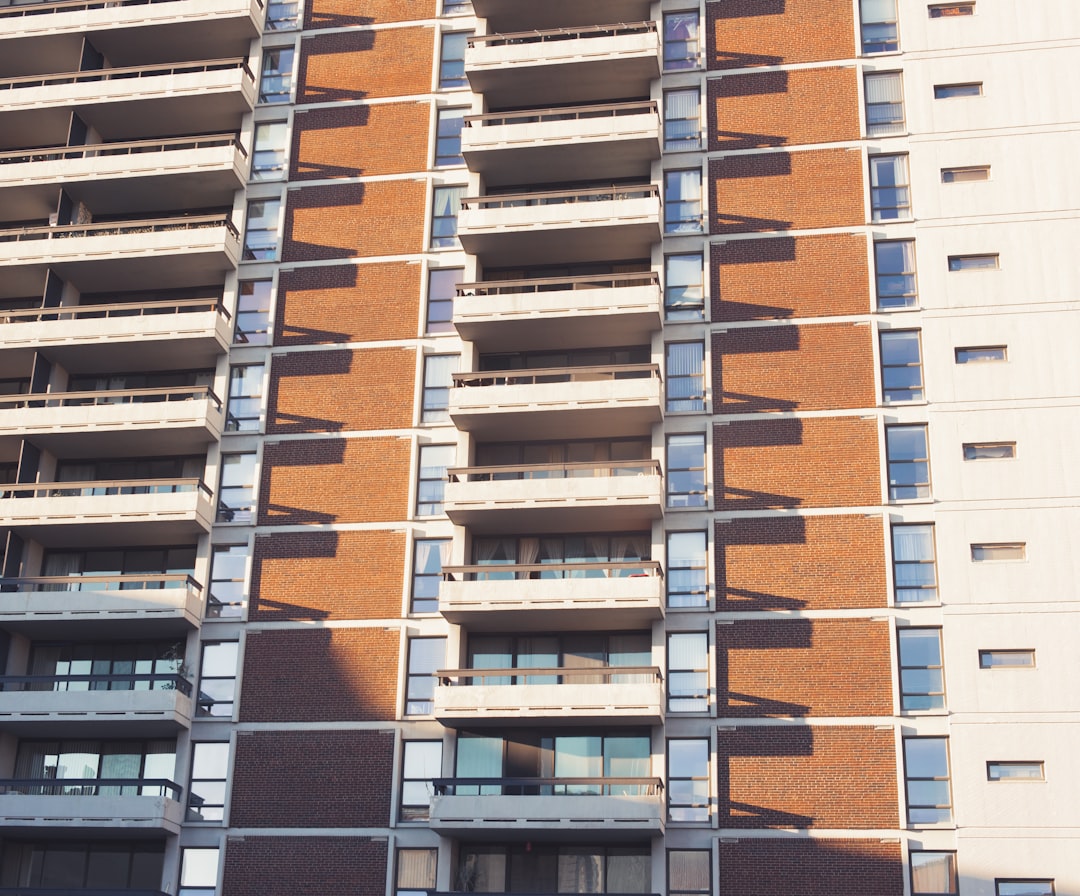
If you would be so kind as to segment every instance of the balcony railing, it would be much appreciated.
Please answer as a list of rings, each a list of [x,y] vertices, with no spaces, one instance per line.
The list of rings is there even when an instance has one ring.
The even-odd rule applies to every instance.
[[[632,288],[659,286],[659,276],[654,272],[640,272],[587,276],[544,278],[463,283],[456,288],[458,297],[513,295],[582,290]]]
[[[9,151],[0,152],[0,165],[47,162],[177,151],[183,151],[231,146],[246,157],[247,153],[236,134],[217,135],[123,142]],[[156,0],[156,2],[174,2],[174,0]]]
[[[447,476],[450,482],[486,482],[508,480],[585,478],[631,476],[661,476],[660,461],[651,459],[599,462],[562,463],[505,466],[464,467],[447,469]]]
[[[465,127],[477,128],[510,125],[519,125],[587,119],[599,119],[633,115],[658,115],[657,103],[653,101],[620,103],[509,112],[464,116]]]
[[[139,796],[164,797],[179,801],[183,791],[182,787],[169,779],[112,779],[45,778],[41,779],[0,779],[0,795],[17,794],[33,796]]]
[[[626,364],[615,366],[591,366],[556,368],[539,368],[520,370],[488,371],[457,373],[451,375],[454,387],[484,387],[508,385],[533,385],[555,383],[590,382],[655,378],[659,380],[661,376],[659,366],[655,364]]]
[[[185,696],[191,696],[193,689],[192,682],[180,674],[172,673],[144,673],[136,674],[80,675],[42,676],[38,675],[22,676],[0,676],[0,691],[80,692],[155,691],[176,691]]]
[[[157,590],[188,589],[199,593],[203,588],[192,576],[184,574],[123,574],[115,575],[45,576],[14,578],[0,578],[0,593],[90,592],[94,593],[130,590]]]
[[[129,405],[149,403],[208,400],[214,408],[220,410],[222,406],[220,398],[207,386],[160,389],[101,390],[97,391],[38,393],[13,396],[0,396],[0,411],[24,408],[43,408]]]
[[[612,201],[622,201],[638,199],[660,199],[659,188],[653,184],[627,186],[593,187],[571,190],[488,195],[479,197],[466,197],[461,200],[461,208],[466,209],[478,209],[483,210]]]
[[[177,0],[57,0],[57,2],[49,2],[4,8],[0,10],[0,19],[42,15],[65,12],[121,7],[137,6],[173,2]],[[257,5],[261,8],[264,0],[256,0]],[[0,894],[8,892],[0,887]],[[80,893],[89,893],[94,891],[80,891]],[[36,894],[45,892],[35,890]]]
[[[79,482],[54,482],[23,485],[15,484],[4,485],[0,491],[0,498],[96,497],[101,496],[163,494],[185,493],[198,491],[208,498],[212,498],[212,490],[198,478],[178,479],[110,480]]]
[[[487,46],[499,46],[609,37],[638,34],[657,33],[656,22],[645,22],[626,24],[600,25],[571,28],[559,28],[540,31],[531,31],[469,36],[468,47]]]
[[[459,566],[448,566],[441,568],[444,581],[539,580],[555,580],[571,578],[582,578],[662,577],[663,573],[659,561],[632,561],[606,562],[590,563],[501,564],[482,564]],[[1,591],[4,580],[0,580]]]
[[[90,83],[113,80],[124,80],[241,69],[253,82],[254,76],[245,58],[230,58],[155,65],[111,68],[0,79],[0,91],[53,86],[57,85]]]
[[[93,304],[84,305],[12,310],[0,310],[0,323],[29,323],[76,320],[182,314],[215,311],[228,321],[232,316],[218,298],[133,303]]]
[[[0,231],[0,243],[102,236],[122,236],[225,227],[231,236],[238,239],[240,235],[228,214],[209,215],[73,225],[25,227]]]
[[[663,677],[658,666],[603,666],[599,667],[535,667],[500,669],[461,669],[439,670],[434,673],[443,686],[469,686],[477,682],[483,685],[535,685],[612,684],[649,684],[662,683]]]
[[[432,782],[436,795],[478,795],[573,796],[656,796],[663,792],[663,779],[648,777],[575,777],[541,778],[509,777],[510,778],[436,778]]]
[[[18,887],[0,887],[0,896],[169,896],[169,894],[159,891],[136,889],[114,888],[103,889],[97,888],[64,889],[48,888]]]

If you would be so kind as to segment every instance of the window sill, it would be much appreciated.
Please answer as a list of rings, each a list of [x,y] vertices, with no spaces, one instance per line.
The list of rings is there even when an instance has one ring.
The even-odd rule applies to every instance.
[[[929,505],[934,503],[934,499],[931,495],[926,497],[910,498],[892,498],[888,499],[887,504],[891,506],[922,505]]]

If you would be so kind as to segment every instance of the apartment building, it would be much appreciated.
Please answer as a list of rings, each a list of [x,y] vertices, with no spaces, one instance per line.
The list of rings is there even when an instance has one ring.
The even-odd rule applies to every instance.
[[[1080,62],[1080,8],[1067,0],[927,3],[923,0],[301,0],[0,0],[0,519],[4,548],[0,596],[0,896],[440,896],[456,892],[692,896],[1080,896],[1078,595],[1069,534],[1077,529],[1077,296],[1079,101],[1068,87]]]

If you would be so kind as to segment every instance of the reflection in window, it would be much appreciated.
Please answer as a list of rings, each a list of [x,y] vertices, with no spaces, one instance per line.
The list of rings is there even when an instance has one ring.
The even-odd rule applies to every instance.
[[[221,822],[224,817],[225,796],[229,765],[229,742],[197,742],[192,745],[193,752],[191,782],[189,790],[187,820],[192,821]]]
[[[463,87],[467,84],[464,62],[468,39],[472,32],[452,32],[443,34],[442,39],[439,73],[439,89],[450,89]]]
[[[461,268],[429,269],[428,284],[426,330],[427,334],[454,332],[453,308],[457,285],[462,282],[464,272]]]
[[[180,885],[178,896],[214,896],[217,882],[219,861],[219,851],[218,847],[200,848],[189,848],[182,849]]]
[[[211,564],[211,574],[206,609],[206,618],[237,618],[241,616],[244,602],[248,548],[246,544],[216,545],[213,549]]]
[[[164,840],[70,840],[50,837],[36,840],[8,840],[4,845],[3,873],[5,886],[25,887],[34,890],[90,890],[113,893],[129,890],[139,890],[156,893],[161,890],[164,855]]]
[[[901,709],[905,711],[941,710],[945,708],[941,629],[935,628],[900,628],[898,632],[900,679]]]
[[[702,182],[700,169],[687,169],[664,172],[664,196],[665,234],[700,233],[703,225],[702,208]]]
[[[933,526],[929,524],[894,525],[892,529],[893,569],[895,600],[896,604],[907,603],[930,602],[937,601],[936,563]]]
[[[457,232],[457,224],[461,206],[461,200],[465,191],[465,186],[435,187],[433,194],[433,203],[430,248],[450,248],[458,245]]]
[[[408,649],[408,665],[406,687],[405,715],[424,715],[432,713],[435,682],[434,673],[443,667],[445,660],[446,638],[410,638]]]
[[[431,799],[434,793],[433,779],[441,777],[442,769],[442,741],[405,741],[403,745],[402,772],[402,787],[399,817],[401,821],[422,821],[428,819]]]
[[[642,894],[651,892],[650,848],[646,846],[599,846],[534,843],[488,846],[463,844],[453,882],[455,891],[501,893],[545,893]]]
[[[668,820],[675,822],[709,822],[709,741],[705,739],[676,739],[668,741]]]
[[[285,175],[286,140],[288,133],[288,124],[284,121],[275,121],[255,124],[254,143],[250,179],[254,181],[282,179]]]
[[[916,330],[904,331],[891,331],[881,331],[880,338],[880,350],[882,374],[882,391],[884,403],[888,404],[924,400],[922,373],[920,332]]]
[[[235,327],[233,340],[234,344],[255,345],[266,345],[270,340],[269,328],[272,281],[268,280],[240,281]]]
[[[860,0],[862,49],[864,54],[893,52],[899,49],[896,0]]]
[[[258,103],[275,104],[290,102],[293,81],[294,49],[289,47],[265,50],[263,56]]]
[[[281,201],[275,198],[271,199],[249,201],[247,208],[244,243],[242,253],[242,261],[255,261],[274,260],[277,254]]]
[[[704,434],[683,434],[667,436],[667,507],[672,508],[703,507],[707,504],[706,478],[705,473],[706,449]]]
[[[419,539],[414,544],[414,558],[411,597],[411,612],[416,613],[437,612],[439,607],[438,597],[442,574],[442,567],[448,563],[452,544],[451,539]]]
[[[930,497],[930,476],[926,425],[896,426],[885,427],[888,468],[889,501],[925,498]]]
[[[197,702],[197,712],[199,717],[232,718],[236,692],[236,680],[238,664],[238,641],[228,642],[208,642],[203,644]]]
[[[668,635],[668,710],[672,712],[706,712],[709,706],[708,665],[708,635],[703,632],[673,633]]]
[[[221,458],[221,467],[217,503],[216,521],[223,523],[233,522],[240,523],[251,523],[254,515],[254,497],[256,466],[256,453],[249,453],[223,454]]]
[[[704,318],[704,256],[700,253],[666,255],[664,291],[665,316],[668,321],[700,320]]]
[[[911,199],[909,186],[908,159],[906,154],[871,156],[869,160],[870,166],[872,221],[877,222],[911,218]]]
[[[666,346],[666,408],[669,412],[680,411],[703,411],[705,407],[704,378],[704,344],[699,342],[691,343],[671,343]]]
[[[706,607],[708,603],[707,581],[707,537],[704,531],[669,532],[667,538],[667,555],[666,574],[668,607]]]
[[[913,240],[874,242],[877,303],[878,311],[899,310],[917,307],[918,297],[916,285],[915,244]]]
[[[464,125],[465,109],[440,109],[437,114],[437,125],[435,158],[434,163],[436,167],[444,167],[465,164],[461,153],[461,136]]]
[[[952,819],[948,751],[948,739],[944,737],[909,737],[904,740],[904,752],[908,824],[930,824],[949,823]]]
[[[697,11],[666,13],[663,20],[664,71],[674,71],[698,68],[699,63],[699,48],[698,44],[699,16]]]
[[[230,368],[229,390],[226,423],[225,428],[227,432],[253,432],[258,431],[263,399],[263,381],[265,366],[261,364],[235,365]]]
[[[422,445],[419,451],[417,501],[417,516],[430,516],[442,514],[446,480],[446,471],[455,462],[456,450],[455,445]]]

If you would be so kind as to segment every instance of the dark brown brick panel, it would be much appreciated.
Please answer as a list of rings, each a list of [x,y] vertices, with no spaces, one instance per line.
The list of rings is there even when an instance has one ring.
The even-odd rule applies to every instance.
[[[436,14],[436,0],[365,0],[361,7],[355,0],[310,0],[304,24],[307,29],[330,28],[361,25],[379,24],[433,18]],[[363,15],[357,14],[358,9],[362,10]]]
[[[884,534],[880,519],[859,515],[829,516],[738,518],[715,526],[717,601],[718,611],[878,608],[887,606]]]
[[[711,79],[708,83],[709,108],[714,112],[710,119],[714,126],[709,135],[709,147],[711,151],[833,142],[860,139],[860,127],[857,70],[851,67],[832,67],[801,70],[754,72]]]
[[[718,413],[743,413],[757,411],[813,410],[876,407],[876,398],[872,332],[871,327],[846,323],[814,325],[741,328],[713,335],[713,368],[714,408]]]
[[[882,842],[878,839],[832,838],[813,839],[793,838],[773,839],[755,838],[719,844],[719,893],[723,896],[902,896],[904,889],[904,867],[899,842]]]
[[[850,417],[812,418],[741,421],[715,427],[714,444],[716,505],[719,510],[877,505],[881,503],[879,443],[876,421]]]
[[[730,156],[709,163],[712,203],[711,233],[717,234],[829,227],[845,227],[862,223],[866,216],[863,189],[863,159],[860,151],[851,147],[793,152],[771,152]]]
[[[855,314],[868,312],[870,308],[869,273],[866,237],[857,233],[747,239],[713,245],[711,256],[713,284],[717,284],[712,312],[713,321],[730,321]]]
[[[256,539],[252,574],[250,616],[254,621],[310,619],[354,619],[393,618],[401,615],[401,584],[405,566],[406,537],[403,532],[380,531],[281,532]]]
[[[765,828],[769,827],[843,829],[894,828],[899,824],[894,736],[892,730],[879,730],[866,726],[785,726],[741,728],[718,733],[718,811],[720,828]]]
[[[781,620],[742,620],[717,626],[717,692],[718,714],[725,717],[790,716],[861,716],[890,715],[893,710],[892,687],[892,658],[888,622],[863,619],[789,619]]]
[[[388,855],[388,840],[351,837],[229,837],[226,844],[222,896],[366,896],[385,893]],[[358,764],[354,756],[343,759],[346,764]]]
[[[240,717],[243,722],[316,722],[389,720],[395,718],[399,641],[399,632],[380,628],[305,628],[251,632],[246,641]]]
[[[355,100],[424,94],[431,91],[435,32],[430,26],[377,30],[354,30],[313,36],[301,42],[301,57],[298,69],[297,104]]]
[[[853,58],[856,52],[853,4],[845,0],[723,0],[706,4],[707,25],[706,30],[708,67],[713,70]]]

